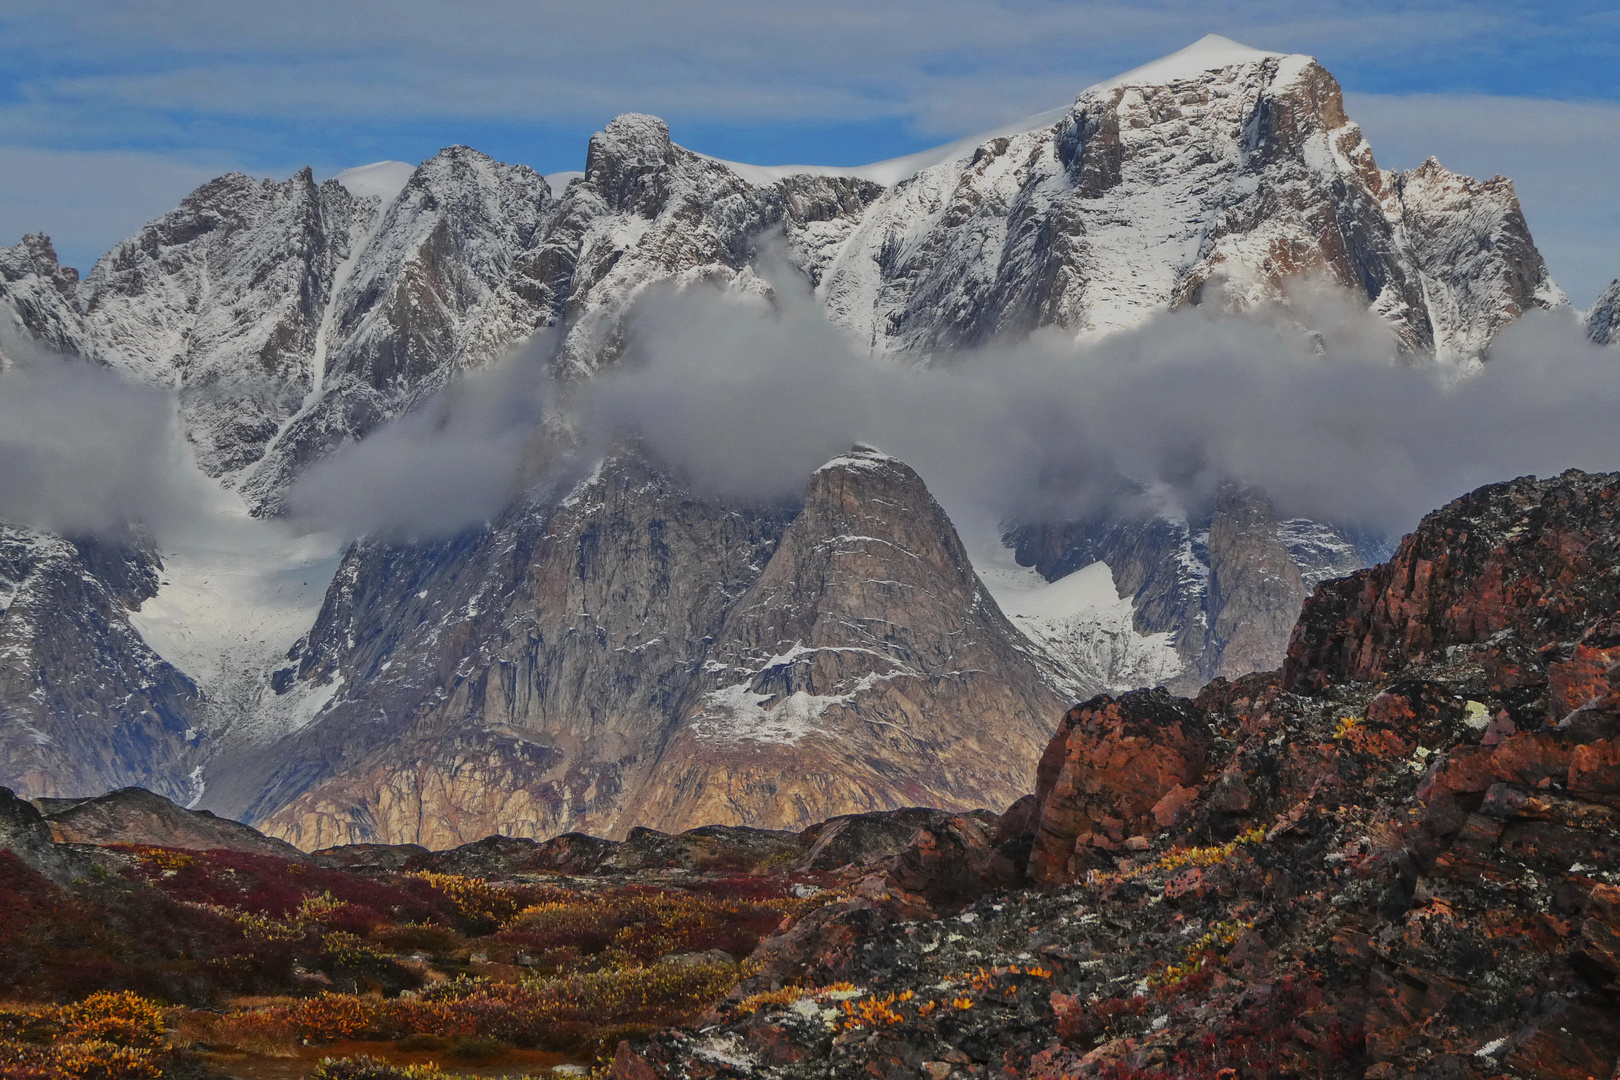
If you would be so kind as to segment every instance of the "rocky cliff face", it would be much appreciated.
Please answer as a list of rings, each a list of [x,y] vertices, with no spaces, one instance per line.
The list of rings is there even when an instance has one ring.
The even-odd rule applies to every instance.
[[[188,803],[197,793],[191,772],[206,751],[196,730],[197,692],[189,680],[150,649],[129,622],[129,611],[157,590],[161,566],[154,552],[141,542],[73,541],[0,525],[0,781],[27,796],[84,796],[136,783]]]
[[[629,451],[613,456],[563,498],[541,493],[508,511],[490,527],[435,545],[357,544],[340,567],[314,629],[276,685],[287,694],[330,698],[306,727],[264,746],[252,738],[223,758],[219,770],[235,778],[210,786],[210,807],[254,820],[305,848],[384,836],[441,844],[495,833],[539,835],[579,828],[607,832],[656,755],[677,700],[717,632],[724,612],[764,567],[791,511],[735,506],[700,498]]]
[[[680,724],[626,818],[669,830],[709,821],[780,828],[800,828],[826,817],[829,806],[871,811],[920,804],[957,809],[1004,806],[1019,795],[1023,775],[1045,741],[1061,701],[1019,632],[1009,624],[975,574],[949,520],[912,469],[875,451],[857,451],[826,464],[810,479],[804,503],[757,582],[729,610],[719,635],[685,695]]]
[[[574,829],[614,835],[648,821],[668,830],[712,822],[776,826],[819,820],[837,809],[932,803],[968,808],[1012,800],[1060,705],[1045,676],[974,577],[952,527],[911,470],[874,452],[856,452],[816,473],[801,508],[746,507],[700,498],[632,452],[623,452],[559,501],[515,508],[491,529],[433,550],[360,546],[346,559],[313,634],[285,681],[290,694],[324,682],[337,688],[311,726],[275,746],[244,751],[243,757],[279,763],[267,776],[242,763],[225,770],[245,778],[230,790],[210,784],[209,805],[248,817],[305,848],[378,839],[439,845],[492,833],[538,836]]]
[[[1485,358],[1491,340],[1507,323],[1527,311],[1563,306],[1568,302],[1554,282],[1532,240],[1510,180],[1498,176],[1484,182],[1449,172],[1432,157],[1416,169],[1387,175],[1386,211],[1406,244],[1421,280],[1436,356],[1449,362],[1470,363]]]
[[[882,191],[878,185],[852,177],[792,176],[764,186],[750,183],[723,164],[672,144],[666,123],[654,117],[632,114],[619,117],[590,140],[584,176],[566,189],[550,232],[549,261],[567,269],[565,332],[556,363],[563,375],[587,375],[614,361],[623,345],[624,319],[641,290],[656,282],[678,286],[707,281],[760,292],[769,288],[752,273],[757,241],[766,230],[779,229],[795,261],[814,277],[864,208]]]

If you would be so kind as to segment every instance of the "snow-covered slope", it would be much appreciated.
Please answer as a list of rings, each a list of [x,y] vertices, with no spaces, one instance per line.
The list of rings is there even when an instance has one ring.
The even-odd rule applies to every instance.
[[[996,594],[1016,624],[1062,658],[1093,666],[1077,668],[1107,684],[1164,685],[1188,694],[1216,675],[1232,676],[1279,665],[1303,600],[1321,582],[1375,562],[1389,550],[1374,538],[1354,537],[1334,527],[1304,519],[1278,520],[1269,501],[1259,491],[1226,485],[1208,515],[1191,519],[1176,511],[1136,521],[1109,519],[1028,523],[1009,529],[1007,539],[1025,578],[1013,576],[998,552],[981,558],[981,564],[1001,565],[1002,576],[988,571],[987,582],[1008,582],[1007,596]],[[1118,655],[1125,659],[1116,677],[1104,677],[1095,659]],[[1105,573],[1119,605],[1110,607],[1103,583]],[[1121,625],[1133,629],[1135,638],[1120,635]]]
[[[1620,279],[1616,279],[1604,291],[1585,315],[1585,322],[1588,338],[1600,345],[1620,345]]]
[[[1018,629],[1043,647],[1065,667],[1076,685],[1113,692],[1167,684],[1182,674],[1186,665],[1168,632],[1144,634],[1135,629],[1132,601],[1119,595],[1110,566],[1100,560],[1050,582],[1032,569],[1015,565],[1007,548],[992,554],[995,565],[975,562],[980,575],[1001,609]]]
[[[276,671],[287,665],[287,653],[313,625],[341,555],[340,544],[320,534],[296,536],[277,523],[249,518],[237,502],[220,499],[204,529],[176,543],[163,555],[164,567],[159,586],[128,618],[146,644],[193,679],[202,696],[194,722],[210,738],[210,758],[231,745],[265,746],[304,726],[331,696],[333,687],[300,687],[298,693],[276,693]]]

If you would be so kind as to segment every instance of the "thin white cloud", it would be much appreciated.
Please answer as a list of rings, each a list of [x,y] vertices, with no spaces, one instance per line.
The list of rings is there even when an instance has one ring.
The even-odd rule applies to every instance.
[[[1356,5],[1340,0],[1297,3],[1281,13],[1273,0],[1238,0],[1214,10],[1189,0],[1149,4],[958,0],[885,0],[858,4],[762,5],[749,0],[692,0],[676,5],[635,0],[445,4],[360,0],[339,6],[302,0],[227,5],[193,0],[64,13],[60,4],[20,2],[6,25],[12,48],[52,54],[54,73],[28,80],[29,103],[54,101],[125,108],[187,109],[260,118],[298,111],[320,115],[419,115],[569,121],[635,108],[678,119],[910,120],[926,132],[955,135],[1058,103],[1087,84],[1216,31],[1268,48],[1313,51],[1326,47],[1344,61],[1492,41],[1510,20],[1489,4],[1446,5],[1444,10]]]

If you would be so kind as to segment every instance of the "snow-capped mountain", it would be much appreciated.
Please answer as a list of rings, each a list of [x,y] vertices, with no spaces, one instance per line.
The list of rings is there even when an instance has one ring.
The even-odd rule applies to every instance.
[[[1157,311],[1212,300],[1244,310],[1283,298],[1286,281],[1300,274],[1321,274],[1364,297],[1409,349],[1453,361],[1478,360],[1499,328],[1526,309],[1566,303],[1535,250],[1509,182],[1480,183],[1449,173],[1432,161],[1407,174],[1378,169],[1358,126],[1346,117],[1338,84],[1314,59],[1252,51],[1221,39],[1206,39],[1181,53],[1087,90],[1057,123],[985,141],[968,155],[934,165],[888,190],[870,209],[820,281],[829,312],[877,351],[930,350],[974,344],[1048,324],[1094,334],[1136,325]]]
[[[232,478],[254,462],[315,386],[324,315],[337,273],[377,213],[376,200],[359,200],[334,181],[316,185],[308,168],[280,185],[232,173],[202,186],[172,212],[155,221],[105,255],[82,282],[59,268],[44,238],[32,238],[0,259],[11,269],[27,255],[33,271],[14,278],[6,271],[5,296],[19,324],[49,345],[103,363],[137,379],[177,390],[184,427],[200,468],[212,477]]]
[[[813,478],[801,504],[741,506],[701,496],[658,464],[626,449],[574,488],[528,490],[490,527],[431,544],[358,543],[342,558],[311,628],[311,585],[218,592],[207,575],[257,559],[173,558],[162,586],[152,553],[141,583],[61,538],[8,531],[16,551],[47,552],[86,588],[57,632],[13,602],[0,617],[8,664],[4,730],[29,744],[0,780],[32,793],[135,782],[183,797],[251,818],[304,845],[362,838],[446,842],[492,831],[536,833],[721,819],[776,824],[906,801],[959,806],[1014,797],[1068,694],[1161,681],[1177,688],[1275,663],[1303,596],[1316,581],[1363,564],[1370,554],[1327,525],[1280,520],[1261,494],[1226,490],[1210,516],[1022,524],[1010,534],[1024,571],[992,552],[977,578],[949,521],[907,466],[855,452]],[[677,146],[661,119],[628,113],[591,138],[581,174],[548,178],[458,145],[413,168],[379,162],[317,185],[307,169],[283,183],[222,176],[103,257],[81,281],[38,235],[0,251],[0,312],[31,339],[172,390],[199,468],[262,517],[274,517],[302,471],[413,407],[455,377],[515,349],[539,350],[563,381],[588,379],[618,362],[631,310],[650,287],[708,283],[768,295],[773,286],[754,269],[767,244],[805,277],[830,319],[873,355],[913,361],[1051,326],[1081,337],[1119,331],[1188,304],[1261,311],[1316,329],[1290,292],[1297,278],[1328,279],[1365,303],[1409,352],[1464,366],[1485,360],[1494,334],[1525,310],[1564,304],[1529,236],[1510,182],[1456,177],[1431,160],[1412,172],[1380,171],[1329,74],[1308,57],[1264,53],[1215,38],[1083,92],[1072,105],[950,147],[857,169],[762,167],[720,161]],[[232,597],[274,595],[274,615],[220,614],[220,644],[198,639]],[[261,560],[279,572],[329,566],[313,555]],[[73,672],[98,672],[76,700],[34,690],[75,685]],[[132,744],[116,733],[126,711],[153,730]],[[46,581],[18,554],[9,581]],[[103,765],[80,765],[101,731]]]
[[[585,171],[558,196],[534,171],[453,146],[418,167],[386,207],[304,172],[280,185],[232,175],[210,183],[102,259],[80,284],[38,237],[0,256],[0,301],[37,337],[182,392],[188,432],[205,472],[239,484],[259,512],[271,511],[303,466],[402,412],[453,377],[557,324],[556,368],[579,377],[614,361],[630,305],[649,284],[711,281],[764,290],[751,268],[761,236],[777,228],[832,319],[877,353],[933,353],[1053,325],[1087,335],[1133,326],[1166,309],[1213,300],[1238,310],[1286,300],[1287,282],[1301,274],[1321,274],[1359,294],[1409,348],[1455,362],[1479,361],[1498,329],[1527,309],[1565,304],[1532,242],[1508,180],[1471,181],[1430,162],[1405,174],[1378,169],[1331,76],[1309,57],[1269,54],[1212,39],[1084,92],[1071,107],[1028,128],[862,169],[789,171],[723,163],[674,145],[662,120],[623,115],[590,140]],[[399,179],[393,172],[354,179],[357,189],[387,192]]]
[[[1604,291],[1585,315],[1585,324],[1588,337],[1599,345],[1620,345],[1620,279],[1615,279]]]

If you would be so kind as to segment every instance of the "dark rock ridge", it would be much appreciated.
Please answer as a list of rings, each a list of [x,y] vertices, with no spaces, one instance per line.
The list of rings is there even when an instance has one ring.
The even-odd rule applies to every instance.
[[[50,828],[38,810],[28,802],[19,798],[8,788],[0,787],[0,850],[9,850],[31,869],[60,884],[71,880],[72,872],[69,863],[56,849]]]
[[[1366,682],[1384,678],[1410,664],[1443,659],[1449,650],[1474,646],[1499,692],[1521,692],[1566,671],[1583,630],[1620,607],[1620,535],[1615,477],[1571,471],[1552,482],[1528,477],[1475,491],[1426,517],[1422,527],[1406,538],[1389,562],[1321,586],[1307,604],[1290,643],[1282,677],[1285,689],[1321,688],[1343,680]],[[1546,702],[1547,719],[1556,721],[1575,706],[1560,696]]]
[[[122,543],[93,539],[66,539],[0,525],[0,782],[32,796],[84,796],[136,783],[185,803],[197,794],[190,773],[206,749],[197,727],[198,693],[189,679],[153,652],[130,623],[127,614],[158,589],[161,564],[150,544],[137,538]]]
[[[348,555],[312,636],[299,652],[291,693],[339,682],[333,701],[313,724],[270,749],[252,748],[216,773],[246,778],[235,789],[211,782],[208,803],[306,848],[379,840],[443,846],[490,833],[537,837],[575,830],[620,837],[638,823],[675,831],[704,823],[798,829],[838,811],[934,803],[954,810],[1009,803],[1017,797],[1061,707],[1049,666],[1002,616],[971,570],[949,521],[908,466],[874,451],[854,450],[816,472],[799,507],[740,506],[701,497],[628,450],[614,454],[562,499],[514,508],[491,528],[431,550],[362,545]]]
[[[38,800],[51,836],[57,844],[126,844],[200,850],[226,849],[301,861],[305,858],[302,852],[283,841],[266,836],[241,823],[219,818],[206,811],[186,810],[160,795],[133,786],[88,799],[62,800]]]

